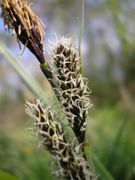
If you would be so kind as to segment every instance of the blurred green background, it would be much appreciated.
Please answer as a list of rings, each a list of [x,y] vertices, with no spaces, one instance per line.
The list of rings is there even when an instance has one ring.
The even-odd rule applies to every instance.
[[[106,168],[109,173],[117,180],[135,180],[135,0],[85,0],[85,21],[83,38],[82,43],[82,57],[85,76],[89,79],[89,86],[92,91],[91,95],[91,99],[94,106],[90,111],[88,116],[87,137],[90,141],[89,153],[93,152]],[[32,120],[25,114],[24,107],[25,99],[31,99],[33,96],[9,65],[4,57],[0,53],[0,180],[18,179],[39,180],[51,180],[52,176],[50,170],[51,163],[49,154],[40,147],[37,139],[28,129],[32,127]],[[54,41],[54,32],[61,36],[69,34],[74,35],[76,46],[78,43],[78,39],[80,31],[81,11],[81,0],[40,0],[36,1],[32,0],[32,8],[44,22],[46,26],[45,49],[46,58],[49,60],[47,53],[48,46],[47,39]],[[38,81],[51,97],[50,88],[44,77],[40,71],[39,64],[33,55],[26,49],[22,57],[15,39],[4,31],[2,19],[0,21],[0,41],[7,46],[24,66]],[[101,180],[106,179],[97,173]]]

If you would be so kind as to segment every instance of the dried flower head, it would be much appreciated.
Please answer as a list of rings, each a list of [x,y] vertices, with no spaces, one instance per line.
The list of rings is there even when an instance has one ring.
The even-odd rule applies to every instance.
[[[57,119],[56,113],[52,111],[48,108],[45,108],[42,103],[38,100],[37,100],[33,103],[27,102],[26,105],[26,112],[31,116],[34,121],[34,130],[36,133],[40,138],[42,143],[49,151],[53,156],[55,160],[55,166],[53,166],[53,170],[55,169],[54,175],[71,180],[92,180],[94,179],[94,175],[92,170],[88,164],[88,163],[84,158],[79,145],[78,147],[74,141],[70,142],[69,142],[61,124]],[[54,168],[57,167],[57,170]]]
[[[32,53],[36,56],[40,63],[42,64],[44,63],[43,46],[44,34],[43,26],[40,20],[33,12],[28,3],[28,0],[0,0],[0,5],[2,12],[1,11],[1,16],[3,19],[5,28],[9,31],[12,29],[13,35],[15,33],[17,37],[18,42],[21,41],[24,45],[28,47]]]
[[[63,37],[61,38],[56,38],[56,44],[52,44],[52,50],[51,54],[52,58],[53,79],[57,88],[57,92],[60,98],[64,111],[65,112],[69,122],[73,128],[74,132],[78,139],[80,143],[84,142],[85,136],[86,123],[86,118],[88,111],[88,110],[91,106],[89,95],[90,94],[87,83],[87,79],[83,77],[80,73],[80,62],[77,49],[72,45],[72,37]]]

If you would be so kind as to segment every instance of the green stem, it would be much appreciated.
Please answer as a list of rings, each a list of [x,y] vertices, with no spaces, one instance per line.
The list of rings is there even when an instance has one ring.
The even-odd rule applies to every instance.
[[[60,99],[56,89],[55,83],[53,81],[53,76],[49,67],[48,64],[44,63],[45,64],[41,64],[40,67],[43,73],[49,82],[53,90],[59,101],[60,101]]]
[[[79,49],[80,65],[80,72],[82,75],[83,71],[82,64],[82,59],[81,48],[82,38],[84,27],[84,1],[86,0],[82,0],[82,15],[81,19],[82,17],[81,22],[81,29],[79,39],[78,49]]]

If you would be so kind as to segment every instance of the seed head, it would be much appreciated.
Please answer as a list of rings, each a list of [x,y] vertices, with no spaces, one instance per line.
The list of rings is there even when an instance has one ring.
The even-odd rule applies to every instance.
[[[88,164],[89,163],[85,160],[81,151],[81,146],[76,145],[75,141],[69,141],[60,122],[58,121],[58,117],[56,116],[56,112],[54,112],[49,108],[45,108],[41,101],[37,100],[33,103],[27,102],[26,105],[26,112],[31,116],[34,121],[34,130],[38,136],[39,136],[44,147],[46,147],[53,156],[55,161],[54,162],[53,170],[55,169],[54,173],[56,176],[60,176],[61,178],[65,178],[71,180],[93,180],[94,178],[93,170],[91,168]]]
[[[57,38],[56,40],[56,44],[52,44],[52,50],[51,54],[52,58],[53,79],[55,83],[57,90],[57,92],[60,98],[62,105],[62,106],[70,124],[74,131],[74,132],[78,139],[80,143],[84,142],[86,125],[87,124],[86,119],[88,111],[88,110],[91,106],[91,104],[89,96],[90,92],[88,88],[87,81],[87,79],[83,77],[80,73],[80,62],[78,54],[78,50],[73,46],[72,41],[72,37],[63,37],[61,38]]]
[[[34,14],[28,3],[28,0],[0,0],[0,6],[2,11],[1,13],[1,17],[3,18],[5,29],[9,31],[12,30],[13,34],[16,34],[17,40],[21,42],[30,49],[30,50],[38,59],[41,64],[45,63],[44,62],[43,47],[44,34],[43,26],[40,19]]]

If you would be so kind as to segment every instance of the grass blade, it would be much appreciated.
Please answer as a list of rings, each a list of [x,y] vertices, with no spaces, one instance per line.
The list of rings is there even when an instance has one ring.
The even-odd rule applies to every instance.
[[[98,176],[99,174],[100,180],[115,180],[112,176],[107,170],[103,164],[101,162],[96,156],[96,155],[92,154],[91,156],[92,160],[93,163],[97,174]]]
[[[10,65],[16,72],[21,79],[27,87],[35,96],[39,97],[39,96],[44,99],[47,100],[48,95],[47,94],[38,83],[32,76],[31,74],[26,71],[24,67],[17,59],[5,46],[0,43],[0,54],[2,54]]]

